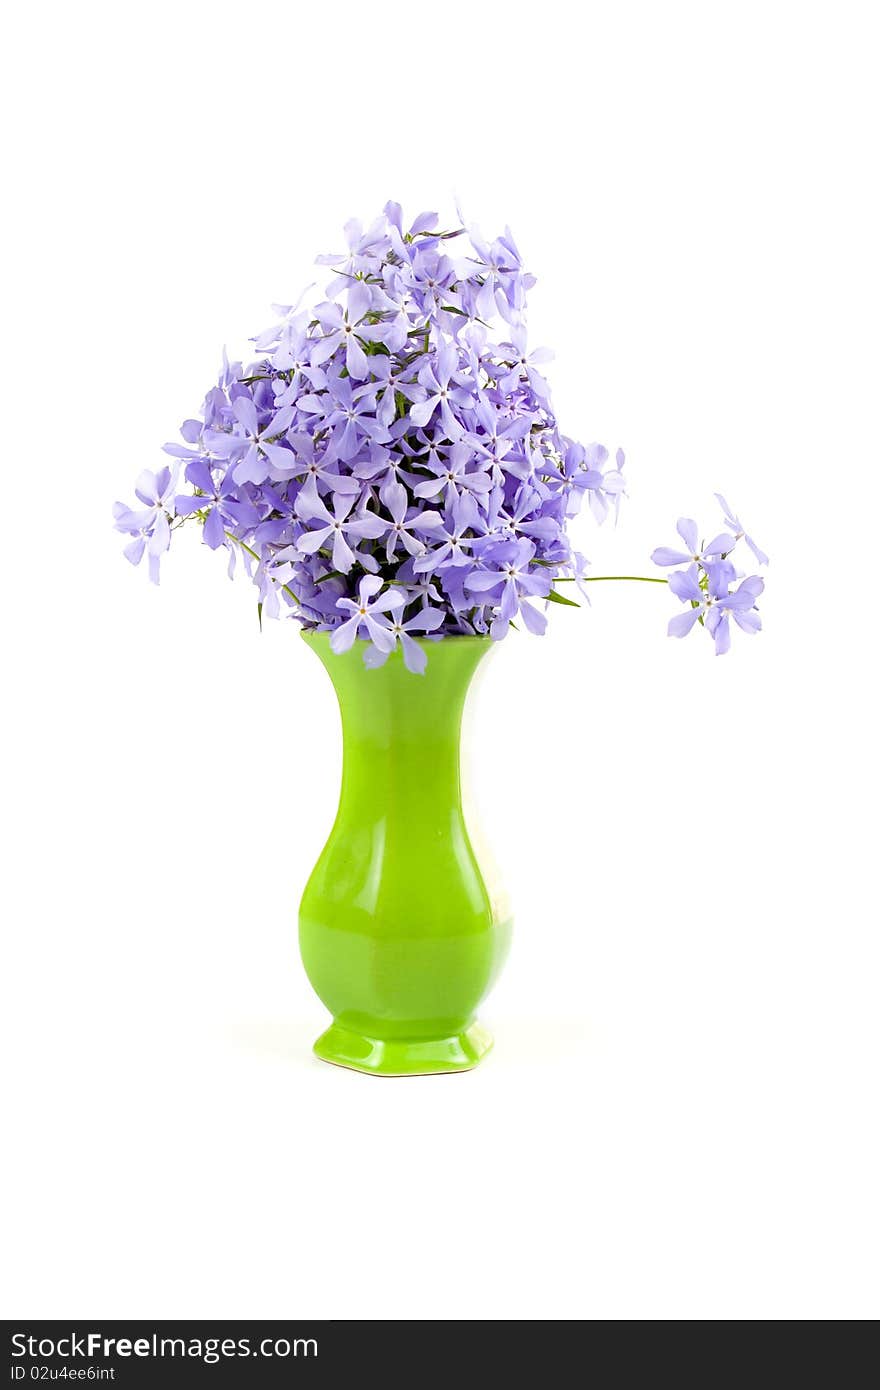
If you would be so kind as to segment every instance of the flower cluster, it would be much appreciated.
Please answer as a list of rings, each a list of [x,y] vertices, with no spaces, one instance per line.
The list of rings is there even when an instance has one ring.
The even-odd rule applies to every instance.
[[[650,557],[659,567],[686,566],[669,575],[668,583],[674,594],[689,607],[669,621],[668,631],[670,636],[683,637],[699,622],[713,638],[717,655],[725,654],[730,648],[730,619],[746,633],[755,633],[762,628],[756,601],[764,590],[764,580],[756,575],[744,576],[736,567],[731,557],[738,543],[743,540],[760,565],[768,565],[768,557],[757,545],[721,495],[716,493],[727,529],[707,543],[698,542],[697,522],[688,518],[679,518],[677,529],[685,550],[659,546]]]
[[[424,212],[406,230],[400,206],[390,202],[372,226],[348,222],[346,252],[317,259],[333,273],[324,297],[311,311],[295,305],[276,306],[277,321],[254,339],[254,360],[246,365],[224,359],[219,380],[206,395],[200,417],[183,422],[182,442],[165,445],[173,466],[142,473],[135,486],[138,505],[115,504],[115,526],[129,538],[124,553],[134,565],[146,555],[154,583],[174,532],[189,521],[200,522],[205,545],[228,551],[230,575],[239,557],[258,589],[260,615],[291,614],[309,629],[330,632],[332,649],[341,653],[363,638],[367,666],[379,665],[399,646],[410,671],[425,670],[425,642],[459,634],[505,637],[514,623],[539,636],[545,631],[547,601],[570,603],[554,586],[568,580],[585,591],[587,562],[569,541],[568,521],[586,505],[598,523],[617,510],[624,491],[623,452],[577,442],[559,431],[542,368],[550,353],[529,350],[525,320],[527,291],[533,286],[510,231],[489,242],[474,228],[439,231],[437,214]],[[753,603],[764,585],[752,576],[730,592],[736,572],[728,557],[743,528],[728,514],[731,531],[699,551],[694,522],[678,523],[688,552],[655,551],[657,563],[688,566],[668,583],[692,607],[669,627],[680,636],[699,620],[714,634],[718,652],[729,644],[728,613],[747,631],[759,626]],[[189,491],[179,491],[181,470]]]
[[[368,664],[378,664],[400,643],[408,667],[423,670],[426,655],[412,635],[488,634],[500,640],[515,622],[540,635],[546,627],[545,603],[559,578],[581,580],[586,562],[571,546],[566,523],[585,503],[599,522],[617,508],[624,489],[622,452],[612,460],[600,444],[585,446],[559,433],[542,367],[550,354],[528,349],[525,324],[526,291],[533,285],[510,232],[489,243],[475,230],[440,231],[435,213],[422,214],[406,229],[399,206],[390,202],[369,229],[350,221],[345,254],[318,258],[333,269],[325,299],[312,310],[276,305],[279,321],[254,339],[257,359],[247,366],[227,363],[205,399],[201,418],[183,422],[183,443],[164,446],[193,490],[178,496],[175,469],[143,473],[135,488],[140,507],[115,506],[115,526],[130,537],[125,554],[135,564],[146,554],[153,579],[175,528],[189,517],[202,522],[204,543],[240,555],[259,590],[262,614],[273,617],[288,609],[308,628],[330,631],[337,652],[365,637]]]

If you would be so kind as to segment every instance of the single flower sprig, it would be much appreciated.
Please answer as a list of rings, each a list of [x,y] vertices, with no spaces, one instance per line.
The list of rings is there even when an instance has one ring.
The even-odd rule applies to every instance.
[[[697,523],[689,518],[680,518],[676,528],[687,549],[683,551],[668,547],[657,547],[651,557],[655,564],[664,567],[685,565],[668,576],[668,584],[674,595],[689,606],[687,611],[672,618],[668,626],[668,635],[680,638],[686,635],[699,623],[714,639],[716,655],[724,655],[730,648],[730,624],[732,619],[742,631],[753,634],[761,630],[761,620],[756,601],[764,591],[764,580],[756,575],[743,576],[731,559],[739,542],[743,540],[761,564],[769,564],[768,558],[747,533],[737,517],[720,494],[716,494],[730,531],[721,533],[707,543],[699,544]]]

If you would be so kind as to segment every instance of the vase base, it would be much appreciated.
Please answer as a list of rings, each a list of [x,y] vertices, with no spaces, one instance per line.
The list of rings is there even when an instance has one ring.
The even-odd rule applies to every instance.
[[[439,1039],[376,1039],[351,1031],[334,1022],[318,1039],[313,1050],[318,1059],[367,1074],[390,1077],[443,1074],[474,1069],[491,1048],[493,1040],[487,1030],[475,1022],[463,1032]]]

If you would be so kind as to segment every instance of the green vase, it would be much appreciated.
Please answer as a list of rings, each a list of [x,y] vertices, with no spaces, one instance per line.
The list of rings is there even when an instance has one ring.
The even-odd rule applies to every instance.
[[[337,694],[342,719],[343,767],[339,808],[330,837],[307,884],[300,908],[300,951],[310,982],[334,1019],[314,1047],[318,1058],[367,1073],[389,1075],[445,1073],[473,1068],[491,1047],[491,1037],[476,1020],[476,1010],[496,979],[508,949],[512,924],[502,894],[489,888],[477,860],[462,807],[460,740],[462,713],[471,679],[492,644],[488,639],[460,636],[423,644],[429,658],[425,675],[413,675],[405,668],[399,648],[378,670],[364,667],[362,640],[342,656],[331,652],[328,633],[302,634],[325,666]]]

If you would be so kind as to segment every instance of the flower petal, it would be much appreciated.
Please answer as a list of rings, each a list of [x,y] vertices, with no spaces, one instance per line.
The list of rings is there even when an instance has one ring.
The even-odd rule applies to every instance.
[[[238,420],[243,424],[249,435],[253,437],[258,434],[258,422],[256,408],[253,400],[249,396],[244,395],[235,397],[232,403],[232,408]]]
[[[670,620],[667,630],[668,635],[680,638],[685,636],[690,632],[700,615],[700,610],[692,608],[676,615]]]
[[[330,639],[331,650],[335,653],[340,654],[350,649],[356,640],[360,620],[360,616],[356,615],[334,630]]]
[[[379,595],[370,607],[373,612],[398,610],[406,604],[405,594],[398,588],[389,588],[386,592]]]
[[[656,564],[663,567],[681,564],[689,564],[692,560],[692,554],[688,554],[665,547],[658,547],[652,553],[650,558]]]
[[[424,674],[427,664],[427,652],[410,636],[405,632],[400,635],[403,652],[404,662],[408,670],[414,674],[420,675]]]
[[[367,575],[361,579],[359,587],[359,598],[361,605],[366,604],[369,598],[376,594],[382,589],[384,581],[377,575]]]
[[[690,518],[683,517],[678,520],[676,527],[679,534],[684,541],[690,552],[689,559],[696,553],[698,546],[698,530],[696,521]]]
[[[697,566],[692,566],[689,570],[675,572],[669,576],[667,581],[672,592],[683,601],[692,600],[699,603],[703,603],[704,595],[697,580]]]
[[[212,549],[217,549],[224,543],[225,535],[223,520],[218,507],[213,507],[209,512],[203,530],[203,540]]]
[[[702,554],[706,557],[712,557],[724,555],[731,551],[735,544],[735,538],[727,532],[722,532],[706,545],[704,546]]]

